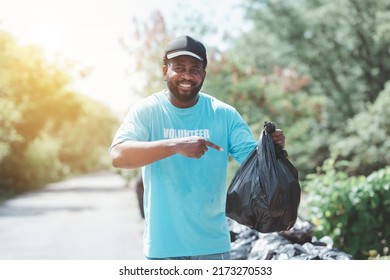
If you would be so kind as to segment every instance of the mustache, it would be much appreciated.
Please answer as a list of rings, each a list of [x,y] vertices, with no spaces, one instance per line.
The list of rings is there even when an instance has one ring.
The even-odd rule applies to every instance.
[[[190,80],[185,79],[181,79],[177,81],[177,84],[183,83],[187,83],[191,84],[191,86],[197,85],[196,84],[196,83]]]

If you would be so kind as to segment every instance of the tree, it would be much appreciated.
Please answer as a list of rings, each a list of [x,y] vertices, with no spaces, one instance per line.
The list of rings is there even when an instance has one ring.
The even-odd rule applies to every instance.
[[[290,156],[300,161],[298,170],[312,170],[330,156],[329,147],[346,137],[343,128],[347,120],[367,108],[376,98],[390,76],[389,34],[390,4],[384,0],[380,0],[373,3],[362,0],[343,0],[291,1],[269,0],[258,1],[248,0],[246,6],[248,21],[253,22],[253,28],[239,37],[225,58],[233,70],[231,75],[225,70],[223,81],[229,81],[236,71],[242,74],[237,76],[240,81],[248,81],[243,87],[244,93],[232,92],[231,95],[244,96],[252,96],[240,105],[241,110],[252,113],[263,108],[255,105],[257,100],[264,98],[261,89],[254,76],[268,76],[275,66],[284,69],[294,69],[299,76],[307,76],[310,82],[295,94],[301,96],[297,99],[305,105],[300,107],[293,101],[290,106],[298,108],[315,105],[317,112],[311,116],[304,114],[302,118],[292,118],[292,123],[282,119],[280,125],[284,127],[288,139]],[[287,97],[283,102],[292,102]],[[278,93],[273,91],[273,96]],[[282,112],[287,116],[286,111]]]
[[[254,21],[255,26],[251,34],[257,33],[260,38],[269,37],[273,39],[265,42],[270,47],[281,47],[273,50],[276,54],[270,57],[283,58],[277,63],[295,63],[312,78],[312,83],[309,89],[311,94],[328,96],[326,116],[327,126],[333,128],[337,127],[337,123],[341,122],[366,108],[366,104],[373,103],[390,75],[390,58],[388,48],[390,40],[380,35],[384,25],[388,25],[390,17],[390,5],[388,1],[382,0],[371,2],[363,0],[345,0],[339,1],[329,0],[303,1],[251,1],[248,10],[249,17]]]
[[[140,22],[137,18],[133,18],[133,32],[127,37],[121,38],[120,42],[131,58],[134,59],[133,69],[131,71],[131,75],[136,76],[138,81],[142,82],[141,87],[132,89],[140,96],[146,96],[150,94],[161,90],[163,86],[163,80],[161,67],[162,63],[164,47],[170,39],[164,18],[159,11],[154,11],[151,16],[149,21],[145,22]]]
[[[68,90],[70,79],[67,73],[69,69],[57,63],[49,63],[43,57],[43,52],[35,46],[21,46],[10,36],[4,32],[0,32],[0,180],[0,198],[40,187],[49,182],[60,179],[67,175],[94,170],[103,166],[102,153],[108,158],[107,151],[113,132],[113,128],[117,126],[117,122],[113,115],[107,108]]]

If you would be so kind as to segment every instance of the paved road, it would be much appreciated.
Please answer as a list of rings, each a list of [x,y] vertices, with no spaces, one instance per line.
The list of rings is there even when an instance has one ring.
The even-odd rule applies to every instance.
[[[113,260],[144,259],[142,248],[143,218],[141,218],[134,190],[128,187],[125,181],[117,175],[107,172],[103,172],[48,185],[44,190],[23,195],[0,204],[0,260],[103,260]]]

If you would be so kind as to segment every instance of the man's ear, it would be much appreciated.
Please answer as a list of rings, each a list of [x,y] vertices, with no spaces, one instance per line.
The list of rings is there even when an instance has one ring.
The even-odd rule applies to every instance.
[[[162,72],[165,79],[167,74],[168,69],[167,65],[163,65],[162,70]]]

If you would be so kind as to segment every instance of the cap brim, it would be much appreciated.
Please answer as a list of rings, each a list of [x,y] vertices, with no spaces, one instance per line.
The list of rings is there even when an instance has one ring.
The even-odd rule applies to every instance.
[[[176,52],[175,52],[167,54],[167,58],[169,59],[174,58],[180,56],[186,55],[194,57],[202,61],[204,60],[199,56],[192,52],[186,51],[178,51]]]

